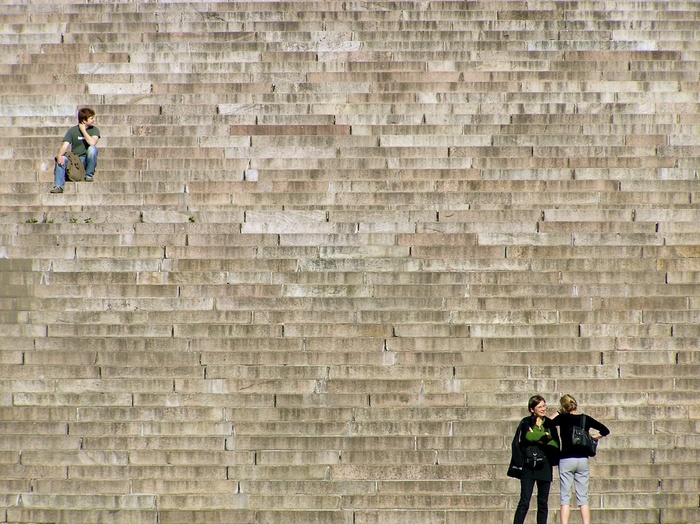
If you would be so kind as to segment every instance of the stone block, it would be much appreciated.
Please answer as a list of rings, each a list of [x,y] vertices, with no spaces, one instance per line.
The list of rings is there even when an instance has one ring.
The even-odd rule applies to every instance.
[[[255,511],[244,509],[228,509],[202,508],[192,509],[171,508],[158,511],[158,519],[173,524],[229,524],[234,522],[238,524],[257,524],[257,515]]]
[[[256,464],[265,465],[285,465],[324,464],[328,465],[333,464],[338,464],[341,459],[341,455],[339,451],[330,450],[318,451],[289,451],[273,450],[267,451],[264,450],[256,454]]]
[[[8,106],[3,107],[0,111],[0,117],[19,117],[17,116],[26,117],[73,117],[76,108],[72,105],[48,106],[34,106],[30,107],[22,106]]]
[[[437,463],[437,454],[433,451],[426,450],[420,451],[385,451],[351,451],[342,453],[342,463],[348,465],[379,465],[384,464],[393,465],[397,464],[416,465],[428,465]]]
[[[301,478],[308,480],[322,480],[327,479],[328,466],[324,465],[283,465],[257,466],[251,465],[249,466],[236,466],[228,469],[228,478],[242,481],[245,480],[265,480],[269,479],[286,480],[291,480],[295,481]]]
[[[328,420],[341,421],[346,421],[352,419],[352,409],[347,407],[322,405],[318,406],[294,407],[283,407],[278,409],[269,405],[255,410],[256,411],[235,408],[227,411],[227,416],[240,422],[270,422],[283,421],[287,422],[294,421],[301,413],[305,421],[316,421],[324,422]],[[293,396],[311,397],[311,395],[301,395],[297,394]],[[341,396],[327,398],[344,398]]]
[[[260,524],[272,524],[282,522],[286,522],[292,524],[350,524],[354,518],[354,513],[348,510],[327,509],[318,511],[304,510],[267,509],[256,511],[256,522]]]
[[[145,95],[153,92],[153,86],[149,83],[135,83],[121,84],[117,83],[107,84],[102,84],[88,83],[87,86],[88,93],[92,95]]]
[[[162,326],[166,329],[176,338],[184,337],[189,338],[193,337],[200,338],[216,338],[220,339],[229,338],[250,338],[276,338],[282,335],[282,326],[237,325],[216,325],[178,324],[174,326]]]
[[[161,246],[114,246],[92,245],[86,246],[75,246],[75,257],[88,259],[103,258],[117,259],[120,258],[134,259],[145,258],[160,258],[164,256],[165,252]]]
[[[60,450],[32,450],[24,453],[23,462],[28,466],[40,467],[41,466],[70,466],[81,465],[104,466],[123,466],[128,463],[127,451],[95,450],[74,450],[62,449]]]
[[[295,285],[291,284],[284,287],[284,295],[291,297],[315,297],[326,298],[355,297],[367,297],[371,296],[371,289],[364,286],[325,286],[303,285]]]
[[[13,421],[8,419],[8,421],[2,431],[3,434],[8,435],[12,435],[31,434],[39,436],[40,435],[67,435],[67,427],[66,422],[59,422],[37,421],[33,422],[19,421]]]
[[[397,480],[409,478],[419,481],[452,480],[458,479],[469,480],[478,480],[489,479],[493,477],[491,469],[487,467],[462,465],[457,466],[425,465],[394,466],[389,465],[340,465],[331,467],[331,478],[339,480],[360,480],[381,478],[387,480]]]
[[[408,480],[397,480],[381,481],[377,483],[377,491],[387,493],[409,493],[428,494],[432,493],[439,494],[455,494],[461,491],[460,483],[457,481],[443,481],[439,480],[431,481],[416,481]],[[479,480],[469,484],[473,488],[478,485],[482,484]],[[492,483],[488,482],[483,484],[489,488],[493,488]],[[477,492],[477,489],[470,489],[471,492]]]
[[[76,379],[58,382],[55,387],[56,392],[71,394],[77,394],[94,392],[109,393],[118,393],[123,391],[127,387],[135,393],[136,399],[141,391],[169,391],[172,387],[172,383],[166,378],[159,378],[155,379],[145,378],[134,378],[129,376],[129,372],[125,371],[123,379],[120,377],[103,380],[99,378],[91,379]]]
[[[270,397],[265,397],[267,388],[274,386],[278,393],[302,393],[306,394],[315,392],[318,387],[318,382],[313,380],[295,379],[297,380],[277,380],[263,381],[240,379],[227,379],[217,384],[216,393],[234,393],[245,392],[260,395],[267,404],[271,403]],[[180,387],[187,393],[196,390],[190,385],[186,384]],[[221,379],[225,379],[225,373],[219,373]],[[225,402],[228,399],[221,399]]]
[[[381,510],[365,509],[359,509],[354,512],[354,521],[358,524],[397,524],[411,520],[427,524],[446,524],[446,513],[444,510],[414,509]],[[481,512],[478,517],[480,523],[489,524],[502,521],[489,520],[482,517]]]
[[[241,135],[254,136],[283,136],[287,135],[302,136],[329,136],[350,135],[351,129],[349,125],[324,125],[320,124],[298,125],[271,125],[236,125],[230,126],[229,131],[230,135],[235,136]]]
[[[654,378],[622,380],[621,379],[613,380],[602,379],[596,382],[595,385],[589,388],[589,392],[600,392],[604,391],[621,393],[638,391],[640,387],[647,387],[657,389],[663,391],[670,391],[673,389],[671,384],[673,379],[669,378],[660,377]],[[575,379],[568,379],[560,382],[558,387],[563,390],[576,391],[581,385],[583,381]]]
[[[53,324],[48,327],[48,337],[115,337],[119,336],[140,337],[156,337],[171,338],[173,335],[173,326],[165,325],[136,325],[132,326],[116,325],[102,325],[98,324],[90,325],[71,325]]]
[[[538,227],[540,233],[566,233],[570,234],[575,233],[590,235],[597,233],[611,237],[614,235],[624,236],[628,238],[637,236],[642,237],[646,235],[651,236],[657,232],[657,227],[649,223],[631,222],[539,222]]]
[[[606,507],[625,507],[639,509],[671,508],[688,507],[690,502],[684,498],[693,495],[679,494],[663,494],[650,493],[646,494],[615,494],[603,495],[602,502]]]
[[[480,350],[481,346],[481,342],[476,339],[466,338],[443,338],[421,337],[401,338],[393,337],[386,340],[386,349],[395,352],[407,352],[411,353],[419,351],[429,353],[437,352],[476,351]]]
[[[288,271],[294,271],[297,265],[297,261],[292,259],[284,260],[277,259],[269,260],[257,259],[253,261],[242,259],[233,259],[227,260],[224,266],[220,259],[188,259],[176,260],[168,259],[162,261],[162,266],[151,272],[164,271],[175,273],[178,272],[187,273],[220,271],[223,269],[232,272],[238,271],[243,272],[266,270],[279,272]]]
[[[407,222],[378,222],[370,221],[369,223],[361,222],[354,228],[362,234],[413,234],[416,230],[416,223]]]
[[[257,338],[225,339],[216,340],[200,339],[192,339],[188,346],[193,351],[202,351],[202,358],[205,358],[208,353],[212,353],[212,359],[218,362],[223,363],[238,354],[242,355],[251,354],[266,354],[270,352],[291,353],[300,353],[303,349],[303,341],[300,339],[288,339],[276,337],[269,338],[265,337]],[[246,309],[245,304],[242,308]]]
[[[297,267],[298,271],[335,271],[342,272],[365,271],[410,271],[414,270],[421,265],[419,261],[413,260],[408,261],[394,258],[388,259],[375,258],[366,260],[356,259],[349,260],[345,259],[331,259],[327,260],[319,259],[311,259],[299,261]]]
[[[675,523],[692,522],[700,518],[700,511],[695,508],[667,508],[669,509],[662,508],[660,511],[660,518],[666,522]]]
[[[662,418],[671,420],[688,418],[689,410],[688,406],[679,405],[677,406],[652,406],[621,408],[619,413],[617,414],[617,418],[621,420],[628,420],[643,413],[645,417],[651,420]]]
[[[239,449],[256,450],[261,449],[294,450],[337,449],[350,450],[397,449],[410,451],[415,448],[415,438],[410,436],[395,436],[331,435],[317,435],[285,434],[273,435],[268,433],[260,435],[240,435],[227,439],[226,449]]]
[[[167,449],[155,450],[132,450],[129,454],[129,463],[135,467],[142,466],[184,466],[188,467],[205,466],[209,464],[216,464],[222,466],[229,466],[253,464],[253,454],[248,452],[215,451],[184,449]]]
[[[245,259],[252,258],[252,254],[256,248],[252,246],[234,246],[230,247],[224,246],[210,246],[175,246],[167,248],[166,257],[177,260],[190,259],[205,259],[210,258],[219,260],[237,258]]]
[[[95,438],[95,442],[112,437],[108,435],[120,435],[120,438],[141,437],[183,436],[183,434],[194,435],[218,436],[223,437],[231,435],[233,426],[230,422],[212,421],[204,420],[200,422],[195,421],[181,420],[176,422],[164,420],[124,421],[110,422],[94,419],[95,420],[71,422],[70,431],[88,440]]]
[[[465,245],[413,246],[411,253],[413,258],[441,259],[462,258],[467,258],[472,259],[477,258],[498,259],[504,255],[502,246],[489,246],[488,240],[485,246],[477,240],[477,245]]]
[[[78,394],[60,393],[56,394],[42,393],[18,392],[14,394],[13,401],[16,406],[64,406],[68,407],[89,406],[127,406],[132,404],[132,395],[128,393],[102,393]]]
[[[120,260],[101,259],[65,260],[57,259],[51,260],[52,270],[59,272],[78,272],[82,271],[103,273],[108,272],[120,272],[125,271],[129,272],[146,271],[160,271],[160,260],[118,259]]]
[[[73,495],[89,492],[98,492],[105,495],[128,495],[130,491],[130,487],[121,481],[89,481],[60,479],[40,479],[33,482],[33,491],[40,494],[63,493]]]
[[[369,497],[363,496],[355,496],[347,497],[349,506],[353,507],[380,510],[399,509],[404,508],[408,511],[413,511],[417,508],[425,508],[429,507],[433,510],[441,509],[446,510],[468,507],[482,510],[491,508],[495,509],[500,508],[504,510],[507,506],[507,500],[501,495],[471,494],[438,494],[434,493],[426,494],[421,493],[397,494],[384,494],[380,493],[373,500]],[[432,503],[427,503],[428,499],[432,500]]]
[[[374,483],[362,481],[358,482],[352,481],[346,482],[308,481],[302,481],[290,482],[271,480],[263,481],[242,481],[240,484],[241,492],[246,493],[253,493],[266,496],[273,495],[290,495],[297,494],[310,495],[314,494],[319,495],[359,495],[364,494],[369,495],[377,492]]]
[[[330,380],[339,379],[352,379],[401,380],[424,377],[429,380],[449,379],[453,376],[454,370],[450,367],[411,367],[395,366],[383,368],[358,366],[334,366],[329,369]]]
[[[80,421],[100,422],[106,419],[115,420],[120,422],[137,421],[144,423],[155,422],[165,424],[175,421],[181,423],[194,417],[203,422],[223,422],[224,411],[220,408],[197,406],[147,406],[130,408],[113,404],[106,404],[102,406],[97,404],[84,407],[80,407]]]
[[[404,324],[423,323],[421,324],[442,323],[449,321],[449,313],[444,312],[411,311],[409,312],[397,310],[394,311],[360,312],[356,314],[356,321],[363,323],[373,323],[377,324],[381,323]],[[378,292],[376,296],[384,296],[384,293]],[[435,290],[442,291],[443,287]]]
[[[214,311],[212,307],[197,310],[185,311],[160,311],[149,313],[150,321],[156,324],[165,324],[172,323],[179,324],[187,322],[196,323],[205,323],[205,322],[217,324],[226,323],[251,323],[253,318],[250,312],[238,311]]]
[[[87,524],[96,520],[109,524],[127,524],[136,521],[145,524],[156,524],[158,520],[158,513],[155,509],[151,510],[146,509],[142,510],[121,509],[117,511],[109,509],[100,509],[92,508],[88,509],[70,508],[47,509],[43,508],[12,508],[7,510],[7,516],[12,522],[22,523],[26,522],[47,523],[59,521],[63,519],[76,524]]]
[[[155,509],[155,501],[153,495],[120,495],[116,496],[104,495],[91,495],[87,494],[75,495],[65,495],[61,496],[40,494],[22,494],[22,505],[26,508],[41,508],[61,506],[66,508],[77,509],[110,510],[114,511],[119,509],[128,511],[135,510],[151,510]]]
[[[18,435],[4,435],[0,446],[0,450],[5,450],[9,451],[21,449],[23,454],[26,451],[54,449],[79,449],[80,443],[78,437],[59,436],[37,435],[30,434],[26,436]]]
[[[281,394],[276,396],[276,405],[282,408],[298,408],[321,407],[366,407],[368,402],[368,395],[363,393],[334,394],[314,393],[312,394]]]
[[[118,480],[123,482],[132,479],[167,478],[171,480],[190,480],[194,478],[206,478],[212,480],[226,480],[227,470],[226,466],[213,466],[209,465],[201,466],[174,465],[170,466],[122,465],[118,466],[94,464],[95,465],[70,465],[71,478],[75,480],[81,479],[86,480]]]
[[[164,379],[201,378],[205,372],[200,367],[186,366],[170,366],[166,367],[160,366],[147,367],[143,366],[126,368],[122,366],[114,366],[104,365],[100,366],[101,378],[114,380],[117,379]]]

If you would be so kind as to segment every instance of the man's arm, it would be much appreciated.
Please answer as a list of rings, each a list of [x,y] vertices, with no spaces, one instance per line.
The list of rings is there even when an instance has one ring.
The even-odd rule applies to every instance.
[[[56,160],[59,165],[63,166],[64,162],[64,156],[68,149],[70,145],[70,142],[64,141],[56,157]]]
[[[86,127],[82,122],[78,126],[80,131],[82,134],[88,146],[95,146],[99,140],[99,136],[93,136],[89,134],[88,133]]]

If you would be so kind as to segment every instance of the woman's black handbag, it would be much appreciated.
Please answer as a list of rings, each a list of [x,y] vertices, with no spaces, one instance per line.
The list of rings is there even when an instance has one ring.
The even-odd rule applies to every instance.
[[[581,421],[580,426],[574,426],[572,429],[572,445],[582,447],[586,450],[587,456],[594,457],[597,452],[597,440],[593,439],[585,427],[585,422],[586,416],[583,414]]]
[[[545,456],[544,451],[537,446],[529,446],[525,448],[524,455],[524,467],[531,470],[538,470],[544,468]]]

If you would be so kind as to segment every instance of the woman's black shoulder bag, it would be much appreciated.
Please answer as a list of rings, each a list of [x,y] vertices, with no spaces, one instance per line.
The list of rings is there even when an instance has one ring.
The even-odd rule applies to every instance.
[[[579,426],[574,426],[572,429],[572,444],[575,446],[583,447],[589,457],[594,457],[597,452],[597,440],[593,439],[586,428],[585,425],[586,416],[582,414],[582,418]]]

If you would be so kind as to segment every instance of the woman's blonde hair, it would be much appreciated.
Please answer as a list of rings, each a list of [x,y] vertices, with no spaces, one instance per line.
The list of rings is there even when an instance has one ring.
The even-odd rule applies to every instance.
[[[577,402],[573,396],[566,394],[560,398],[560,405],[563,412],[567,413],[571,413],[577,409]]]

